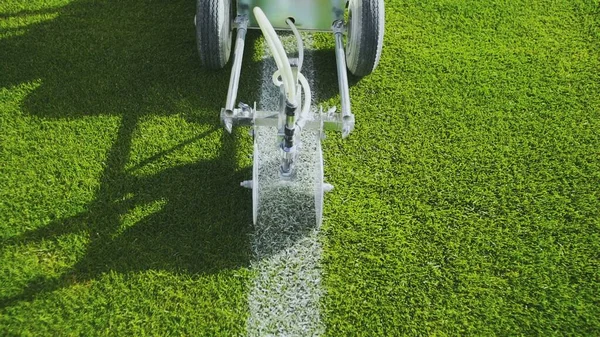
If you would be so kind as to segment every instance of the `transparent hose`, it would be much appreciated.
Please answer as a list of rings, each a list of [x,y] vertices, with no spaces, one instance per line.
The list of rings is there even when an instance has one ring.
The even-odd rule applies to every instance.
[[[303,116],[308,116],[309,111],[311,106],[311,99],[312,101],[310,85],[305,77],[302,73],[298,72],[298,79],[302,87],[305,96],[303,104],[302,113]]]
[[[312,95],[309,83],[305,77],[302,73],[298,72],[298,80],[300,83],[305,96],[305,99],[303,103],[302,111],[302,115],[305,115],[309,113],[312,99]],[[283,83],[279,79],[281,72],[278,70],[273,73],[272,78],[273,83],[277,88]]]
[[[299,31],[298,30],[293,21],[289,18],[285,21],[290,27],[292,30],[296,38],[298,46],[298,60],[299,58],[298,65],[298,73],[300,73],[302,69],[304,54],[304,48],[302,38]]]
[[[290,64],[282,44],[276,34],[275,30],[262,10],[258,7],[254,7],[253,11],[257,21],[277,64],[278,69],[280,70],[286,92],[287,98],[291,103],[296,103],[296,87]]]

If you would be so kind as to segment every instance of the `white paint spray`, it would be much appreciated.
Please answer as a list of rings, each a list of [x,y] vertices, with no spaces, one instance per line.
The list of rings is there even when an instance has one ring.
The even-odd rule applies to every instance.
[[[262,127],[256,129],[256,135],[261,147],[259,172],[261,184],[258,189],[260,204],[252,245],[254,257],[252,266],[256,274],[250,289],[249,300],[250,317],[247,322],[247,332],[249,336],[318,336],[324,334],[325,329],[320,316],[321,299],[323,292],[321,285],[321,265],[322,248],[319,238],[320,229],[316,224],[314,200],[314,178],[317,168],[315,157],[317,153],[317,134],[313,131],[303,130],[301,137],[302,148],[300,152],[296,182],[282,187],[278,181],[279,153],[276,143],[276,128]],[[266,48],[263,62],[261,94],[258,109],[275,111],[278,109],[279,89],[272,84],[271,76],[277,69]],[[310,84],[314,89],[314,76],[311,52],[311,37],[303,34],[306,50],[303,71]],[[296,43],[293,35],[282,36],[282,41],[288,50],[294,50]],[[317,100],[313,92],[313,103]],[[286,205],[286,200],[293,202]]]

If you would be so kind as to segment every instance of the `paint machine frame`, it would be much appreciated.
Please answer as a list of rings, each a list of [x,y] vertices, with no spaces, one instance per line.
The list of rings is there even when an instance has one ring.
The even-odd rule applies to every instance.
[[[215,69],[224,68],[230,57],[234,28],[236,32],[233,61],[225,106],[220,112],[220,118],[226,130],[230,133],[234,125],[267,126],[277,127],[281,151],[281,165],[278,173],[282,180],[293,179],[298,148],[298,134],[304,129],[317,130],[320,137],[324,137],[324,130],[340,131],[344,139],[355,129],[355,117],[351,110],[347,69],[355,76],[365,76],[374,71],[379,62],[383,43],[384,23],[384,0],[236,0],[235,4],[230,0],[198,0],[195,21],[198,52],[203,66]],[[327,112],[310,112],[311,91],[308,82],[301,72],[303,60],[304,48],[300,31],[333,32],[335,41],[335,56],[341,107],[340,114],[333,109]],[[273,83],[279,87],[279,111],[261,111],[256,109],[256,102],[252,106],[240,102],[236,105],[239,83],[241,77],[246,35],[249,28],[261,30],[277,64],[278,69],[273,76]],[[332,187],[322,182],[322,157],[319,139],[318,146],[318,157],[321,176],[315,190],[315,200],[317,212],[317,223],[321,222],[323,193]],[[275,31],[292,31],[296,37],[298,57],[289,59]],[[255,171],[252,181],[241,182],[243,187],[253,188],[254,222],[257,218],[257,176]],[[257,167],[257,155],[253,166]],[[255,155],[257,150],[255,141]]]

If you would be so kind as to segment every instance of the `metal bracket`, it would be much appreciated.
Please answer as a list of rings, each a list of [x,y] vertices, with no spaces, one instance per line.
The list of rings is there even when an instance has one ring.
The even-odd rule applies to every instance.
[[[221,109],[221,119],[224,123],[227,130],[231,132],[233,125],[264,126],[279,127],[279,118],[280,112],[274,111],[267,111],[257,110],[244,103],[240,103],[239,107],[230,111],[226,109]],[[345,120],[346,117],[341,114],[336,112],[335,106],[324,113],[321,106],[319,113],[311,119],[299,119],[296,124],[302,129],[327,130],[343,132],[348,122],[354,122]]]
[[[347,31],[347,27],[342,20],[336,20],[331,27],[334,34],[340,33],[345,34]]]
[[[233,28],[243,29],[247,29],[248,27],[249,20],[247,15],[238,15],[234,18],[233,23]]]

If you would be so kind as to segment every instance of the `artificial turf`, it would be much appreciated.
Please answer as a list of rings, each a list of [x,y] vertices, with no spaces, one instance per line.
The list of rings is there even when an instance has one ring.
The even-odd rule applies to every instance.
[[[324,141],[325,176],[336,188],[326,196],[323,230],[324,260],[322,315],[329,335],[600,335],[600,11],[600,3],[591,0],[469,1],[386,1],[386,40],[379,69],[366,79],[352,79],[351,96],[358,127],[347,140],[332,134]],[[218,115],[227,91],[228,71],[212,72],[199,67],[193,27],[194,1],[5,0],[0,5],[0,335],[244,335],[248,314],[247,291],[250,281],[251,194],[237,185],[250,177],[251,142],[242,128],[230,136],[220,127]],[[318,98],[327,106],[338,103],[331,35],[314,36]],[[260,38],[251,33],[239,96],[243,101],[258,99]]]
[[[360,81],[350,90],[359,124],[356,133],[345,142],[331,141],[325,144],[326,173],[336,189],[329,197],[326,209],[326,283],[329,296],[323,301],[330,335],[600,335],[600,27],[600,9],[598,1],[387,1],[387,31],[382,61],[376,73]]]
[[[202,70],[197,59],[193,21],[195,2],[126,1],[3,1],[0,5],[1,18],[0,125],[0,215],[0,335],[206,335],[243,334],[247,309],[246,288],[249,272],[250,194],[239,187],[239,181],[248,178],[248,149],[236,150],[239,137],[228,136],[219,125],[218,113],[228,80],[223,73]]]

